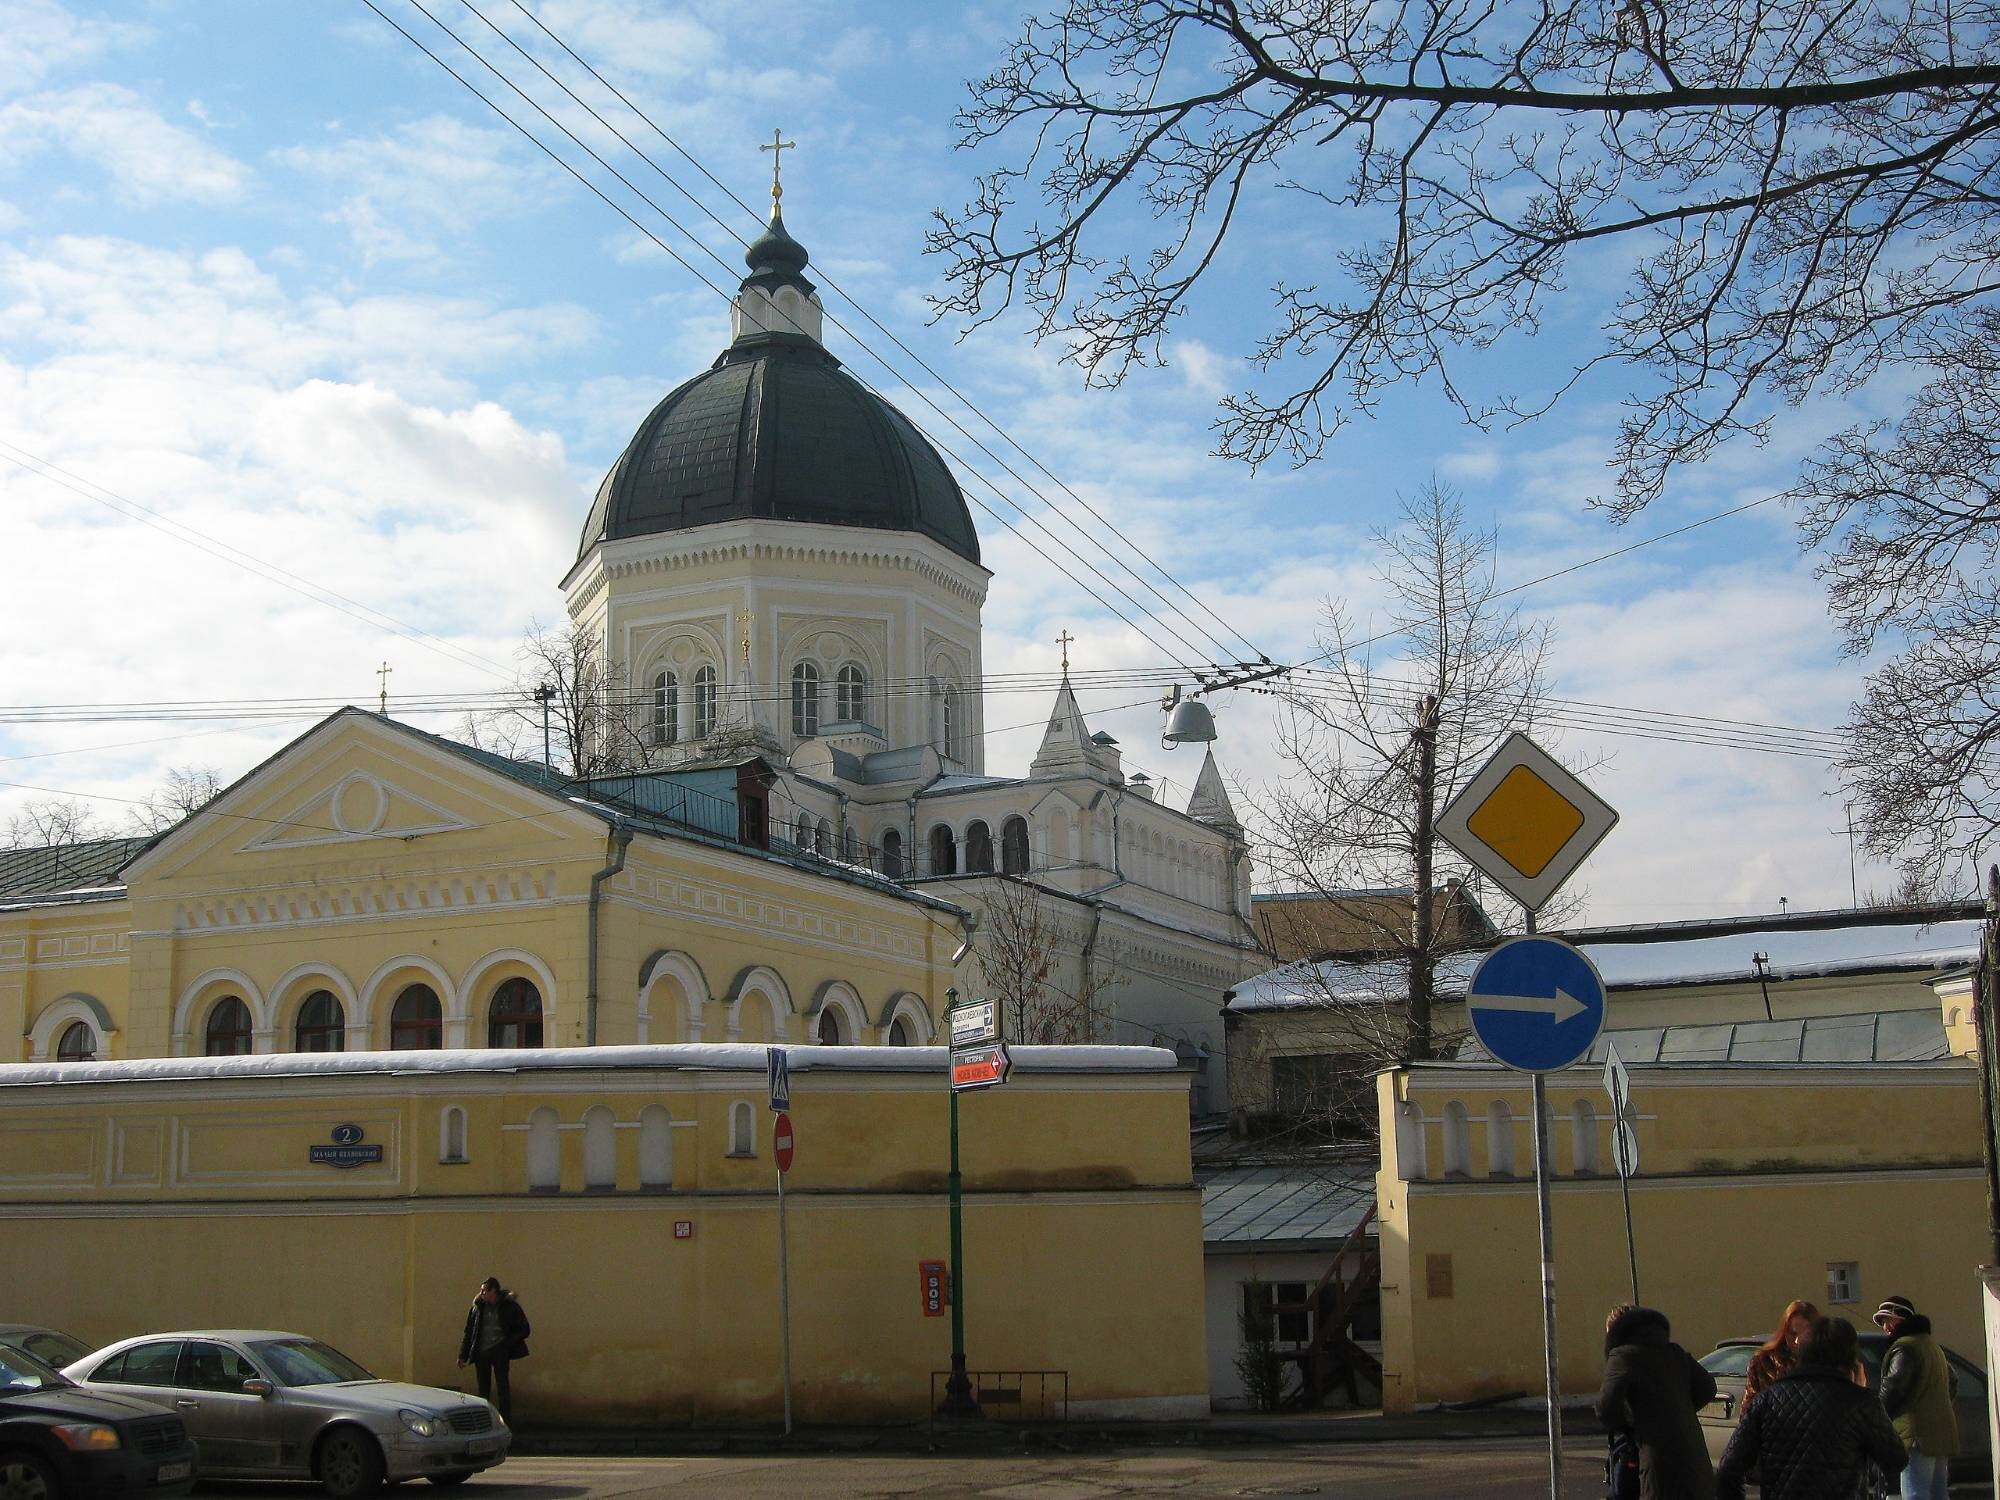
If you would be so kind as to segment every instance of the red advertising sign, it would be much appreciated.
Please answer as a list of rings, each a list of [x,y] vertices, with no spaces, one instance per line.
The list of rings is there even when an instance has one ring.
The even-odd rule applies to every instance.
[[[946,1291],[948,1282],[946,1265],[943,1261],[926,1260],[919,1263],[920,1275],[920,1290],[923,1315],[927,1317],[943,1317],[947,1301]]]
[[[780,1173],[788,1173],[792,1167],[795,1145],[792,1124],[788,1113],[781,1112],[777,1115],[773,1131],[773,1149],[777,1167]]]
[[[1004,1083],[1010,1070],[1011,1062],[1005,1043],[997,1043],[992,1045],[950,1052],[951,1086],[955,1091],[993,1086]]]

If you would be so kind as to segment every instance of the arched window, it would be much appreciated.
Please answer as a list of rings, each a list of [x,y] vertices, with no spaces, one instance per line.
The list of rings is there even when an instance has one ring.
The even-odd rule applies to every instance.
[[[1453,1100],[1446,1104],[1443,1113],[1443,1158],[1445,1176],[1470,1176],[1470,1137],[1467,1113],[1462,1102]]]
[[[670,1190],[673,1185],[672,1142],[672,1123],[668,1110],[663,1106],[653,1103],[640,1112],[639,1157],[639,1180],[641,1189]]]
[[[955,836],[949,826],[941,823],[932,828],[929,842],[931,875],[948,875],[956,873],[957,865]]]
[[[881,842],[881,868],[884,875],[892,879],[901,879],[904,873],[903,844],[900,832],[893,828],[884,832]]]
[[[311,993],[301,1005],[295,1025],[294,1050],[300,1052],[338,1052],[344,1050],[345,1030],[344,1011],[339,1001],[330,991],[318,990]]]
[[[942,705],[942,738],[939,752],[948,760],[961,760],[962,710],[961,692],[956,684],[948,684],[944,689]]]
[[[915,1044],[911,1028],[906,1017],[899,1015],[891,1021],[887,1036],[887,1045],[899,1047],[907,1047]]]
[[[1579,1175],[1595,1175],[1599,1170],[1598,1136],[1596,1111],[1590,1100],[1579,1098],[1571,1105],[1572,1147],[1572,1171]]]
[[[969,873],[990,874],[994,869],[994,851],[990,829],[984,821],[976,820],[969,824],[966,833],[966,868]]]
[[[95,1060],[97,1051],[97,1038],[93,1029],[86,1021],[78,1020],[68,1024],[61,1034],[56,1047],[56,1060],[60,1062],[85,1062]]]
[[[1006,819],[1002,825],[1001,869],[1005,874],[1026,874],[1030,866],[1029,829],[1026,820],[1018,815]]]
[[[729,1155],[733,1157],[755,1157],[755,1116],[753,1107],[749,1101],[736,1101],[731,1105],[730,1122],[730,1144]]]
[[[1508,1105],[1500,1100],[1489,1103],[1487,1114],[1488,1174],[1495,1177],[1511,1177],[1515,1175],[1515,1135],[1512,1116]]]
[[[208,1015],[204,1038],[204,1054],[210,1056],[248,1055],[252,1049],[252,1016],[245,1001],[235,996],[228,996],[216,1003]]]
[[[840,667],[836,681],[836,720],[842,722],[865,722],[867,713],[867,681],[865,669],[856,663],[849,663]]]
[[[830,1004],[822,1005],[816,1028],[816,1039],[821,1045],[837,1046],[846,1045],[850,1039],[845,1034],[844,1018],[838,1008]]]
[[[440,1119],[440,1139],[439,1162],[449,1164],[461,1164],[468,1161],[466,1113],[461,1106],[452,1105],[444,1107]]]
[[[829,820],[821,817],[814,832],[814,852],[823,857],[831,857],[833,852],[833,831]]]
[[[1425,1117],[1421,1106],[1407,1099],[1399,1106],[1396,1116],[1396,1134],[1400,1177],[1404,1180],[1422,1180],[1429,1177]]]
[[[597,1104],[584,1112],[584,1184],[587,1191],[609,1191],[616,1187],[616,1123],[612,1111],[607,1107]]]
[[[543,1045],[543,1016],[541,995],[532,981],[517,977],[505,981],[496,991],[489,1005],[487,1046],[495,1048],[536,1048]]]
[[[528,1187],[531,1191],[554,1192],[560,1188],[561,1151],[558,1115],[552,1107],[542,1106],[533,1111],[529,1118],[527,1164]]]
[[[811,852],[813,844],[814,824],[810,814],[802,811],[798,815],[794,827],[794,843],[799,852]]]
[[[415,983],[403,988],[391,1009],[389,1046],[395,1050],[433,1050],[442,1048],[443,1027],[441,1002],[435,991],[427,984]]]
[[[713,665],[705,664],[696,670],[692,679],[693,695],[693,738],[702,739],[714,734],[717,718],[717,674]]]
[[[650,735],[652,743],[657,746],[673,745],[678,737],[679,684],[677,675],[671,671],[662,671],[653,678]]]
[[[820,716],[820,677],[818,668],[813,662],[801,661],[793,668],[791,682],[792,730],[795,737],[809,738],[818,735]]]

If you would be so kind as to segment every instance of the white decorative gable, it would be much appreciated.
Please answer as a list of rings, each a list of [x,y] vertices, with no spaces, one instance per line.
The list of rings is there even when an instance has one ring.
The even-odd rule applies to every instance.
[[[472,825],[434,802],[367,772],[355,771],[243,846],[246,851],[297,848],[385,838],[404,838],[463,829]]]

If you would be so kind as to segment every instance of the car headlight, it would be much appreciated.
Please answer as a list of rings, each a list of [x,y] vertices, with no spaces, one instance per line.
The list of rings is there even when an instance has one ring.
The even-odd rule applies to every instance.
[[[102,1424],[79,1423],[55,1426],[52,1430],[57,1439],[72,1451],[101,1451],[114,1450],[122,1446],[119,1434],[114,1427]]]
[[[407,1410],[403,1410],[398,1413],[402,1423],[410,1432],[419,1437],[429,1438],[435,1435],[438,1429],[438,1420],[428,1414]]]

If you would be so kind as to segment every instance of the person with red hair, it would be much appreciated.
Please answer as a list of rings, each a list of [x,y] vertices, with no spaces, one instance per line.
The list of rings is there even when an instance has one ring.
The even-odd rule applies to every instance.
[[[1797,1365],[1799,1349],[1820,1314],[1816,1306],[1808,1300],[1798,1299],[1788,1304],[1774,1334],[1754,1354],[1748,1367],[1744,1398],[1746,1402],[1790,1372]]]

